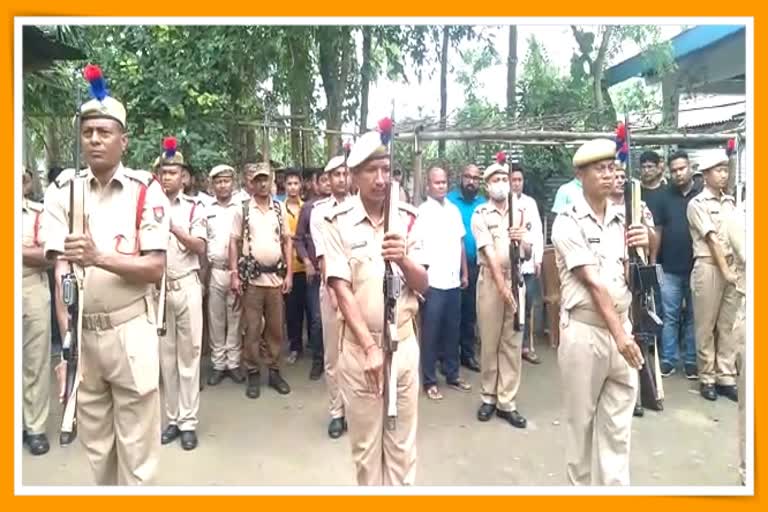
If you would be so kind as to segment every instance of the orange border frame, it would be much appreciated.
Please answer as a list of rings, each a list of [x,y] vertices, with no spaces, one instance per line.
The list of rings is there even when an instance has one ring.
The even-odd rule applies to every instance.
[[[48,0],[29,1],[7,0],[7,13],[3,19],[0,57],[5,73],[2,80],[2,140],[6,141],[3,161],[6,179],[0,211],[2,239],[14,239],[14,202],[12,180],[17,179],[16,156],[11,150],[13,140],[14,16],[275,16],[328,16],[332,10],[336,16],[389,15],[416,16],[613,16],[621,15],[712,16],[716,22],[720,16],[754,16],[754,93],[767,83],[759,48],[768,48],[768,32],[761,32],[761,15],[745,14],[746,6],[703,0],[680,0],[672,3],[661,0],[647,0],[639,4],[606,3],[578,5],[562,0],[551,2],[547,6],[496,1],[482,5],[429,0],[417,3],[407,0],[390,0],[382,10],[382,4],[339,4],[335,7],[306,0],[296,0],[288,8],[261,3],[213,5],[203,0],[188,0],[180,10],[178,3],[159,5],[154,0],[134,0],[125,5],[99,4],[84,5]],[[495,509],[545,507],[554,509],[579,508],[598,510],[603,506],[640,510],[654,507],[719,512],[757,507],[768,455],[766,445],[759,444],[758,425],[765,425],[766,396],[760,384],[766,382],[761,371],[768,371],[764,348],[755,342],[755,498],[683,497],[646,497],[639,499],[632,497],[515,497],[513,501],[505,497],[400,497],[388,499],[369,497],[320,498],[308,497],[262,497],[256,502],[244,497],[227,498],[246,508],[334,510],[349,508],[373,510],[394,505],[405,506],[404,500],[419,501],[408,505],[441,509]],[[14,428],[17,423],[13,418],[14,360],[12,351],[6,350],[0,361],[0,379],[4,390],[0,407],[5,419],[0,425],[0,479],[2,486],[0,497],[11,510],[31,506],[30,498],[14,498]],[[104,506],[113,511],[135,507],[134,502],[110,498],[70,498],[66,505],[46,497],[33,499],[47,509]],[[182,497],[146,498],[176,508],[210,510],[211,505],[222,506],[220,498]],[[11,286],[4,286],[0,308],[0,325],[5,326],[6,347],[12,339],[15,314]],[[14,255],[7,242],[0,258],[5,284],[13,281]],[[764,101],[754,94],[754,135],[760,138],[759,121],[767,113]],[[754,223],[766,225],[767,203],[756,202]],[[766,271],[755,264],[754,291],[766,285]],[[766,333],[766,325],[759,322],[756,314],[754,340],[760,340]],[[755,191],[760,190],[767,179],[759,173],[754,173]],[[758,312],[762,303],[759,294],[754,293],[754,312]],[[755,253],[759,253],[765,239],[755,238]],[[736,445],[736,440],[724,440],[723,449]],[[753,148],[762,148],[762,144],[754,143]],[[734,468],[734,482],[738,478]]]

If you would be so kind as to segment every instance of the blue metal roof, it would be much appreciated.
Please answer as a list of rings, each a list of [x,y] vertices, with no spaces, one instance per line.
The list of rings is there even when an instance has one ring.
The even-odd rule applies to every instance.
[[[700,25],[685,31],[671,39],[674,59],[677,61],[686,56],[710,46],[745,29],[745,25]],[[611,86],[633,77],[640,76],[650,71],[650,63],[646,61],[645,54],[642,52],[606,70],[605,77],[607,84]]]

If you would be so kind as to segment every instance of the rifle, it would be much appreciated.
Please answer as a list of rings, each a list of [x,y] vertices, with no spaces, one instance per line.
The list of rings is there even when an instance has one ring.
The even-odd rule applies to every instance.
[[[628,248],[628,264],[629,286],[632,296],[631,310],[632,334],[642,353],[645,363],[639,372],[640,384],[640,396],[643,407],[658,411],[663,410],[663,389],[661,379],[656,338],[661,335],[662,322],[655,310],[654,295],[659,289],[663,279],[660,264],[648,264],[648,259],[643,248]],[[627,179],[624,190],[625,208],[625,229],[634,224],[642,224],[641,190],[639,181],[631,178],[630,134],[628,121],[625,117],[626,143],[624,150],[626,157],[626,171]]]
[[[60,429],[62,433],[73,433],[75,423],[78,380],[78,365],[81,342],[82,324],[82,315],[81,300],[83,293],[83,270],[70,263],[69,272],[61,277],[62,300],[67,310],[67,329],[62,344],[61,362],[57,367],[57,373],[64,378],[64,394],[63,398],[64,412]],[[81,120],[80,107],[81,99],[76,74],[75,85],[75,98],[76,102],[75,131],[74,162],[75,174],[70,182],[69,193],[69,214],[68,218],[70,234],[82,234],[85,230],[85,216],[84,212],[85,192],[84,181],[79,179],[81,146],[80,142]]]
[[[160,283],[159,298],[157,316],[157,332],[158,336],[165,336],[167,333],[167,316],[166,312],[167,290],[167,286],[166,282],[167,278],[167,269],[163,274]]]
[[[525,283],[521,271],[521,252],[520,243],[515,241],[510,240],[509,253],[510,263],[511,291],[517,303],[517,312],[513,324],[514,331],[522,332],[526,321],[525,314]],[[514,193],[511,188],[511,178],[510,181],[510,191],[508,197],[508,223],[510,228],[514,227]],[[501,164],[506,163],[506,155],[501,151],[497,156],[497,160]]]
[[[400,276],[395,273],[391,262],[385,261],[385,270],[383,283],[384,303],[384,323],[382,335],[382,344],[384,356],[383,373],[383,389],[385,424],[387,430],[392,431],[396,429],[397,405],[397,369],[395,363],[394,354],[397,350],[398,341],[398,332],[397,304],[401,291],[402,284]],[[395,180],[391,179],[386,193],[384,207],[384,233],[399,231],[398,219],[399,183]],[[394,138],[390,135],[389,146],[390,170],[394,169]],[[392,118],[394,120],[394,104]]]

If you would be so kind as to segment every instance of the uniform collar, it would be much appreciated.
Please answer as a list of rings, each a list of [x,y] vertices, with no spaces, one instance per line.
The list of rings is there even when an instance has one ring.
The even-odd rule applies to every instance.
[[[366,220],[373,226],[376,227],[377,225],[372,220],[369,216],[365,208],[359,195],[355,195],[351,201],[352,207],[349,214],[351,220],[354,225],[356,225]],[[382,217],[381,226],[384,220]]]
[[[502,215],[506,215],[508,212],[508,204],[507,202],[507,207],[503,209],[504,210],[498,208],[494,202],[490,199],[489,198],[487,202],[489,210],[498,212],[498,213]]]
[[[268,199],[268,204],[265,210],[262,209],[260,205],[258,205],[254,196],[251,196],[249,203],[249,208],[253,208],[266,213],[267,212],[272,209],[272,206],[275,200],[271,194]]]
[[[125,172],[125,169],[121,161],[117,167],[110,181],[106,184],[104,188],[108,188],[113,182],[118,182],[122,188],[125,188],[128,182],[128,178]],[[98,183],[98,180],[89,166],[86,170],[85,176],[91,186],[95,183]]]
[[[610,197],[607,200],[605,218],[604,224],[608,224],[615,220],[617,220],[623,223],[624,221],[624,204],[620,205],[613,202]],[[586,200],[582,194],[576,200],[574,204],[574,210],[578,219],[589,216],[597,223],[599,224],[598,217]]]

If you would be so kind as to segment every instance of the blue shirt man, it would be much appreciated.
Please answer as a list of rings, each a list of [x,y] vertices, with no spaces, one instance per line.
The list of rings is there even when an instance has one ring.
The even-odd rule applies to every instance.
[[[459,186],[447,194],[447,199],[457,206],[461,215],[465,230],[464,243],[467,261],[468,277],[468,284],[462,291],[461,319],[460,358],[461,364],[472,371],[479,372],[481,368],[475,357],[476,291],[476,284],[478,275],[476,242],[471,231],[471,218],[476,206],[486,203],[486,198],[479,194],[481,175],[478,167],[470,164],[463,169]]]
[[[559,187],[555,197],[551,211],[556,214],[563,212],[568,206],[574,203],[576,199],[583,196],[583,190],[581,181],[577,178],[573,178],[572,180]]]

